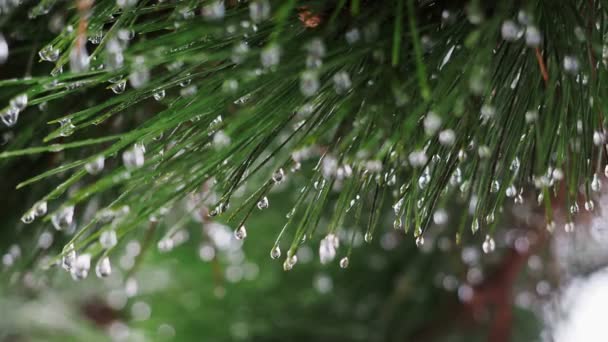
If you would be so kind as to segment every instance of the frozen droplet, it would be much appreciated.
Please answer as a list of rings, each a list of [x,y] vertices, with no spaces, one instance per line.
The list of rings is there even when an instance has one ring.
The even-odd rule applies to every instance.
[[[595,174],[594,174],[592,179],[591,186],[592,191],[597,192],[598,192],[601,190],[602,184],[600,179],[597,173]]]
[[[9,54],[9,49],[8,44],[3,34],[0,33],[0,64],[4,64],[8,58]]]
[[[249,47],[246,42],[241,42],[235,46],[232,51],[231,60],[234,64],[239,64],[244,62],[249,52]]]
[[[520,38],[521,36],[521,30],[517,24],[514,21],[510,20],[506,20],[502,23],[501,30],[501,34],[503,39],[507,41],[514,41]]]
[[[118,94],[120,94],[124,92],[126,88],[126,80],[120,80],[120,81],[116,83],[111,86],[110,87],[113,93]]]
[[[112,270],[111,269],[111,265],[109,257],[105,256],[101,258],[100,258],[97,263],[95,269],[97,277],[102,278],[104,278],[110,275]]]
[[[103,155],[100,155],[96,157],[91,161],[85,164],[85,169],[88,173],[92,175],[96,175],[100,173],[103,170],[105,162],[105,159]]]
[[[344,94],[348,92],[352,86],[352,83],[349,74],[345,71],[340,71],[333,75],[334,90],[335,90],[337,94]]]
[[[26,224],[29,224],[33,222],[36,216],[34,211],[33,210],[29,210],[21,217],[21,221]]]
[[[423,235],[419,235],[415,240],[415,242],[416,246],[420,248],[421,247],[423,246],[425,241],[424,242],[424,237]]]
[[[367,243],[371,243],[373,239],[373,236],[371,232],[369,231],[367,231],[364,236],[364,241]]]
[[[86,44],[80,43],[82,44],[77,43],[72,49],[69,56],[69,61],[70,69],[73,73],[77,73],[84,72],[89,70],[90,60],[89,55],[86,49]]]
[[[50,62],[55,62],[58,60],[60,53],[59,49],[54,48],[52,45],[47,45],[38,52],[39,56],[42,60]]]
[[[136,144],[130,149],[125,150],[122,155],[123,163],[127,169],[132,170],[143,166],[145,161],[144,157],[144,153],[143,149]]]
[[[271,250],[270,255],[271,259],[276,260],[274,259],[278,259],[281,255],[281,251],[279,246],[276,246]]]
[[[223,0],[216,0],[208,3],[204,5],[202,9],[202,13],[203,17],[207,20],[220,20],[224,18],[225,14],[225,6]]]
[[[102,232],[99,237],[99,241],[103,249],[108,249],[112,248],[117,245],[118,241],[116,231],[113,229],[109,229]]]
[[[265,195],[257,204],[258,209],[262,210],[268,208],[269,204],[268,198]]]
[[[153,97],[156,101],[160,101],[164,99],[166,94],[166,91],[163,89],[154,93]]]
[[[237,240],[242,240],[246,238],[247,236],[247,231],[244,225],[241,225],[239,228],[234,231],[234,235]]]
[[[272,178],[273,182],[277,183],[281,183],[284,180],[285,176],[284,170],[281,168],[280,168],[275,172],[273,173]]]
[[[482,245],[482,248],[483,252],[487,254],[492,252],[494,251],[496,246],[495,243],[494,239],[489,235],[486,235],[485,239]]]
[[[63,253],[62,262],[62,266],[66,271],[70,271],[72,268],[75,262],[76,258],[76,253],[74,249],[74,245],[70,244],[66,249],[64,255]]]
[[[474,219],[471,226],[471,230],[472,234],[475,234],[479,229],[479,221],[478,219]]]
[[[51,221],[56,230],[68,230],[72,226],[73,222],[74,206],[65,206],[59,209],[52,217]]]
[[[349,264],[349,258],[346,256],[342,258],[339,263],[340,268],[344,269],[348,268]]]
[[[90,267],[91,259],[91,255],[86,253],[77,256],[71,269],[71,275],[74,280],[81,280],[86,278],[88,274]]]
[[[268,0],[256,0],[249,3],[249,11],[251,20],[255,23],[259,23],[269,18],[270,16],[271,7]]]
[[[39,201],[34,205],[33,209],[37,217],[40,217],[45,215],[47,211],[47,202],[45,201]]]
[[[542,40],[542,36],[539,30],[534,26],[529,25],[526,29],[525,36],[525,41],[527,46],[532,47],[537,47],[541,44]]]
[[[17,123],[19,115],[19,111],[15,108],[11,107],[9,107],[2,113],[0,113],[0,118],[4,124],[8,127],[12,127],[13,126]]]
[[[593,211],[594,209],[594,202],[593,200],[589,200],[585,202],[584,206],[587,211]]]
[[[318,90],[320,86],[318,75],[315,71],[307,70],[301,74],[300,79],[300,90],[302,94],[306,97],[310,97],[314,95]]]
[[[9,103],[10,107],[15,109],[20,112],[24,110],[27,106],[28,102],[28,95],[24,93],[22,93],[12,98]]]

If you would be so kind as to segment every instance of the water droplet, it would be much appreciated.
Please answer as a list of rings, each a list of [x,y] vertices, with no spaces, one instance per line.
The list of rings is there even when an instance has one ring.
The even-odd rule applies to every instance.
[[[144,156],[144,152],[142,148],[136,144],[130,149],[125,150],[122,155],[123,162],[126,168],[130,170],[136,169],[142,166],[145,161]]]
[[[225,6],[223,0],[217,0],[211,2],[204,5],[202,9],[202,13],[203,17],[207,20],[220,20],[224,18],[225,14]]]
[[[489,224],[493,223],[495,219],[495,215],[494,211],[490,212],[486,217],[486,223]]]
[[[555,229],[556,224],[555,223],[554,221],[548,221],[546,227],[546,228],[549,233],[553,233]]]
[[[33,209],[37,217],[40,217],[45,215],[47,211],[47,202],[45,201],[40,201],[35,204]]]
[[[348,30],[345,34],[345,38],[348,44],[352,45],[359,41],[361,36],[360,31],[356,28],[355,28]]]
[[[70,118],[65,118],[60,120],[60,122],[59,135],[64,137],[72,135],[74,132],[76,127],[72,123]]]
[[[145,65],[145,60],[143,56],[137,56],[132,67],[131,73],[129,75],[129,82],[133,88],[138,89],[142,87],[149,81],[150,77],[150,73],[149,69]]]
[[[364,237],[364,241],[368,243],[371,243],[373,239],[373,236],[371,232],[369,231],[365,233]]]
[[[344,269],[348,268],[349,264],[349,258],[345,256],[345,257],[342,258],[339,263],[340,268]]]
[[[99,237],[99,241],[103,249],[108,249],[112,248],[117,245],[118,242],[117,235],[114,229],[109,229],[102,232]]]
[[[291,255],[290,256],[291,252],[288,252],[288,255],[283,264],[283,268],[285,271],[289,271],[290,270],[294,267],[298,260],[297,256],[295,255]]]
[[[300,81],[300,90],[303,95],[307,97],[313,96],[319,90],[320,84],[317,73],[310,70],[306,70],[301,74]]]
[[[425,241],[424,240],[424,236],[422,235],[420,235],[416,238],[415,243],[418,248],[419,246],[419,248],[423,246]]]
[[[563,59],[563,66],[565,71],[569,73],[574,74],[578,73],[580,66],[579,62],[576,56],[566,55]]]
[[[12,98],[9,103],[10,106],[18,111],[22,111],[27,107],[28,101],[28,95],[24,93],[23,93]]]
[[[247,237],[247,233],[246,229],[244,225],[241,225],[239,228],[234,231],[234,235],[237,240],[242,240],[246,238]]]
[[[86,253],[77,256],[75,260],[71,269],[71,275],[74,280],[81,280],[86,278],[88,274],[90,267],[91,259],[91,255]]]
[[[51,221],[56,230],[67,230],[74,224],[73,219],[74,210],[74,206],[65,206],[58,210],[52,217]]]
[[[76,259],[76,253],[74,249],[74,246],[75,245],[71,244],[67,247],[63,257],[62,258],[62,266],[66,271],[70,271],[72,268]]]
[[[52,45],[47,45],[38,52],[39,56],[42,60],[50,62],[55,62],[58,60],[60,52],[59,49],[54,48]]]
[[[487,254],[492,252],[494,251],[496,246],[495,243],[494,239],[489,235],[486,235],[485,239],[482,245],[482,248],[483,252]]]
[[[451,129],[447,129],[440,132],[438,138],[440,144],[444,146],[451,146],[455,143],[456,137],[455,132]]]
[[[111,269],[111,265],[109,257],[105,256],[101,258],[100,258],[96,265],[95,269],[97,277],[102,278],[104,278],[110,275],[112,270]]]
[[[258,209],[262,210],[268,208],[269,204],[268,198],[265,195],[257,204]]]
[[[284,179],[285,175],[283,170],[284,169],[280,168],[272,175],[272,178],[273,182],[277,183],[281,183]]]
[[[4,124],[8,127],[12,127],[13,126],[17,123],[19,115],[19,111],[12,107],[8,107],[4,112],[0,114],[0,118]]]
[[[319,251],[319,255],[321,264],[326,264],[330,262],[335,258],[336,254],[336,250],[339,246],[339,241],[338,237],[334,234],[330,233],[324,238],[320,242]]]
[[[396,218],[393,223],[393,228],[397,230],[401,229],[403,228],[403,224],[401,218]]]
[[[574,232],[575,226],[574,222],[570,221],[564,225],[564,228],[565,232],[570,233]]]
[[[585,202],[584,206],[587,211],[593,211],[594,209],[594,202],[593,200],[589,200]]]
[[[475,219],[472,223],[471,227],[471,231],[474,235],[479,229],[479,223],[478,219]]]
[[[337,94],[341,95],[347,93],[350,89],[352,87],[352,83],[349,74],[345,71],[340,71],[335,74],[334,75],[332,79],[334,84],[334,90],[335,90]]]
[[[503,39],[507,41],[514,41],[520,38],[522,33],[521,29],[519,27],[514,21],[510,20],[506,20],[502,23],[501,30],[501,34]]]
[[[506,196],[512,198],[516,196],[517,194],[517,190],[515,186],[514,185],[510,185],[505,191]]]
[[[541,44],[542,40],[542,36],[539,30],[534,26],[529,25],[526,29],[525,36],[526,45],[530,47],[537,47]]]
[[[4,36],[0,32],[0,64],[4,64],[8,58],[9,54],[9,49],[8,44]]]
[[[88,173],[92,175],[96,175],[100,173],[103,170],[105,162],[105,159],[103,155],[100,155],[96,157],[91,161],[85,164],[85,169]]]
[[[599,192],[601,189],[602,184],[597,173],[593,175],[593,178],[591,183],[591,187],[592,191],[597,192]]]
[[[164,99],[166,94],[166,91],[163,89],[154,93],[153,97],[156,101],[160,101]]]
[[[255,23],[259,23],[269,18],[270,16],[271,7],[268,0],[258,0],[250,2],[249,7],[249,11],[251,20]]]
[[[29,210],[21,217],[21,221],[26,224],[29,224],[33,222],[36,216],[34,211],[33,210]]]
[[[262,66],[266,68],[270,68],[275,66],[279,64],[281,55],[281,51],[280,47],[276,44],[270,44],[264,48],[261,52],[260,57]]]
[[[120,94],[124,92],[126,88],[126,80],[120,80],[119,82],[114,84],[110,87],[114,94]]]
[[[231,57],[231,61],[236,64],[239,64],[244,62],[249,52],[249,48],[246,42],[240,42],[240,43],[236,45],[233,49]]]
[[[275,260],[279,258],[281,255],[281,251],[279,246],[276,246],[271,250],[270,255],[271,259]]]
[[[495,180],[491,182],[490,192],[493,193],[497,193],[499,191],[500,187],[500,183],[496,180]]]
[[[608,165],[606,165],[604,169],[604,173],[605,177],[608,177]]]

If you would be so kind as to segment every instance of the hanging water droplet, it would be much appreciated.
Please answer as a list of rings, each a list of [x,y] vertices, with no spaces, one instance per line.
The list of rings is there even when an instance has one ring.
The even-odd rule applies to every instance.
[[[575,214],[579,212],[579,207],[577,203],[576,202],[570,206],[570,212],[571,214]]]
[[[71,272],[72,278],[75,280],[81,280],[86,278],[88,274],[90,268],[91,256],[90,254],[82,254],[77,256],[72,267]]]
[[[117,235],[114,229],[109,229],[102,232],[99,237],[99,241],[102,248],[106,249],[110,249],[117,245],[118,242]]]
[[[542,36],[539,30],[534,26],[530,25],[526,27],[525,37],[526,45],[530,47],[537,47],[541,44],[542,40]]]
[[[234,231],[234,235],[237,240],[242,240],[246,238],[247,237],[247,233],[246,229],[244,225],[241,225],[239,228]]]
[[[288,252],[288,255],[286,259],[283,264],[283,268],[285,271],[289,271],[290,270],[294,267],[298,260],[297,256],[295,255],[291,255],[290,257],[291,252]]]
[[[114,84],[110,87],[114,94],[120,94],[124,92],[126,88],[126,80],[122,79],[124,80],[121,80],[117,83]]]
[[[109,257],[105,256],[101,258],[100,258],[97,263],[95,269],[97,277],[101,278],[105,278],[111,274],[111,265]]]
[[[39,56],[42,60],[50,62],[55,62],[58,60],[60,53],[59,49],[54,48],[52,45],[47,45],[38,52]]]
[[[138,146],[139,145],[135,145],[130,149],[125,150],[122,155],[123,162],[126,168],[130,170],[136,169],[144,165],[144,161],[145,162],[143,149]]]
[[[361,37],[360,31],[356,28],[352,28],[345,33],[345,38],[348,44],[351,45],[357,43],[360,39],[360,35]]]
[[[281,257],[281,251],[279,246],[276,246],[271,250],[270,255],[271,259],[275,260]]]
[[[8,107],[4,112],[0,114],[0,118],[4,124],[8,127],[12,127],[13,126],[17,123],[19,115],[19,111],[12,107]]]
[[[67,247],[63,257],[62,258],[62,266],[66,271],[70,271],[72,268],[76,259],[76,253],[74,249],[74,246],[75,245],[71,244]]]
[[[37,217],[40,217],[45,215],[47,211],[47,202],[45,201],[39,201],[34,205],[33,209]]]
[[[493,252],[495,249],[495,242],[493,238],[489,235],[486,235],[485,239],[482,245],[482,248],[483,252],[487,254]]]
[[[133,88],[138,89],[142,87],[147,84],[150,78],[150,73],[149,69],[145,66],[145,60],[143,56],[137,56],[132,67],[131,72],[129,75],[129,82]]]
[[[570,233],[574,232],[575,226],[574,222],[570,221],[564,225],[564,228],[565,232]]]
[[[236,64],[239,64],[244,62],[249,52],[249,48],[246,42],[240,42],[240,43],[236,45],[233,49],[231,57],[231,61]]]
[[[471,230],[472,234],[475,234],[479,229],[479,223],[478,219],[474,219],[473,223],[472,221]]]
[[[211,2],[204,5],[202,9],[202,13],[203,17],[207,20],[220,20],[224,18],[225,14],[225,5],[223,0],[217,0]]]
[[[554,179],[558,181],[563,180],[564,176],[564,174],[561,168],[556,168],[552,171],[552,175],[553,179]]]
[[[33,222],[36,216],[34,211],[33,210],[29,210],[21,217],[21,221],[26,224],[29,224]]]
[[[334,84],[334,90],[335,90],[337,94],[341,95],[347,93],[350,89],[352,87],[352,83],[349,74],[345,71],[340,71],[335,74],[334,75],[332,79]]]
[[[421,247],[423,246],[425,241],[424,242],[424,237],[423,235],[419,235],[415,240],[415,242],[416,246],[420,248]]]
[[[166,94],[166,91],[163,89],[154,93],[153,97],[156,101],[160,101],[164,99]]]
[[[77,43],[72,49],[69,56],[69,60],[70,70],[74,73],[78,73],[88,71],[89,67],[90,59],[84,43],[79,44]]]
[[[444,146],[451,146],[455,143],[456,137],[454,130],[450,129],[446,129],[446,130],[441,131],[438,136],[439,143]]]
[[[231,141],[231,138],[222,130],[218,130],[213,136],[213,142],[212,140],[213,145],[216,150],[220,150],[230,145]]]
[[[284,179],[285,175],[283,170],[284,169],[280,168],[274,173],[273,172],[272,178],[273,182],[277,183],[281,183]]]
[[[56,230],[68,230],[72,226],[73,222],[74,206],[65,206],[58,210],[52,217],[51,221]]]
[[[24,110],[27,106],[28,102],[28,95],[24,93],[18,95],[14,97],[10,100],[9,105],[10,107],[15,109],[20,112]]]
[[[397,230],[401,229],[403,228],[402,219],[399,217],[395,219],[393,223],[393,228]]]
[[[555,223],[554,221],[548,221],[546,227],[546,228],[549,233],[553,233],[555,229],[556,224]]]
[[[103,170],[105,162],[105,159],[103,155],[100,155],[96,157],[91,161],[85,164],[85,169],[88,173],[92,175],[96,175],[100,173]]]
[[[495,180],[491,182],[490,192],[492,193],[496,193],[498,192],[500,188],[500,184],[499,181]]]
[[[320,242],[319,251],[319,255],[321,264],[326,264],[330,262],[335,258],[336,254],[336,250],[339,246],[339,241],[338,237],[334,234],[330,233],[324,238]]]
[[[340,268],[344,269],[348,268],[349,264],[349,258],[346,256],[342,258],[339,263]]]
[[[522,32],[518,25],[513,21],[511,20],[506,20],[502,23],[501,30],[501,34],[503,39],[507,41],[514,41],[520,38]]]
[[[489,224],[493,223],[495,219],[495,215],[494,211],[490,212],[486,217],[486,223]]]
[[[3,34],[0,33],[0,64],[4,64],[8,58],[9,53],[9,49],[8,44]]]
[[[76,127],[72,123],[70,118],[64,118],[59,121],[60,125],[59,131],[59,135],[64,137],[72,135],[74,132]]]
[[[367,243],[371,243],[373,239],[373,236],[371,232],[369,231],[367,231],[364,236],[364,241]]]
[[[585,202],[584,206],[587,211],[593,211],[594,209],[594,202],[593,200],[589,200]]]
[[[310,97],[314,95],[319,90],[320,84],[317,73],[310,70],[306,70],[301,74],[300,81],[300,90],[302,94],[306,97]]]
[[[268,198],[265,195],[257,204],[258,209],[262,210],[268,208],[269,204]]]
[[[604,169],[604,173],[605,177],[608,177],[608,165],[606,165]]]
[[[136,5],[137,4],[137,0],[116,0],[116,3],[118,7],[124,10],[132,7]]]
[[[268,0],[258,0],[250,2],[249,7],[249,11],[251,20],[255,23],[259,23],[269,18],[271,9],[270,4]]]
[[[576,74],[578,71],[580,67],[580,65],[577,56],[567,55],[563,57],[563,66],[565,71],[572,74]]]
[[[517,190],[515,186],[514,185],[510,185],[505,191],[506,196],[512,198],[516,196],[517,194]]]
[[[593,175],[593,178],[591,183],[591,187],[592,191],[597,192],[599,192],[601,189],[602,184],[597,173]]]

